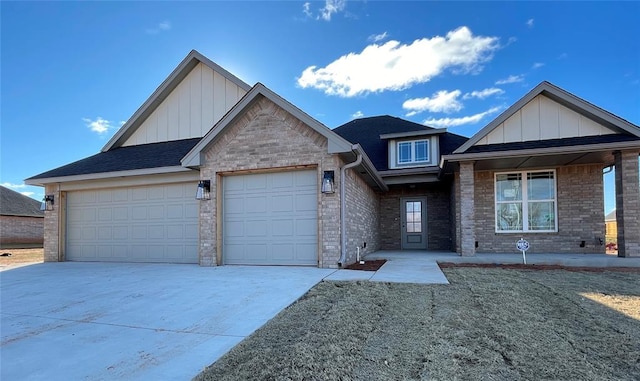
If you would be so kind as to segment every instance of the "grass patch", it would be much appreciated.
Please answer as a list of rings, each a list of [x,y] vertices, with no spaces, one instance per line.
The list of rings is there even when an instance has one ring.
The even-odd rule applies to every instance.
[[[39,263],[44,261],[44,252],[43,248],[35,248],[31,249],[0,249],[0,254],[11,254],[8,256],[0,256],[0,266],[4,267],[14,265],[29,263]]]
[[[449,268],[444,270],[451,285],[425,285],[364,282],[322,282],[200,374],[194,380],[525,380],[640,380],[640,284],[637,273],[601,272],[534,271],[475,268]]]

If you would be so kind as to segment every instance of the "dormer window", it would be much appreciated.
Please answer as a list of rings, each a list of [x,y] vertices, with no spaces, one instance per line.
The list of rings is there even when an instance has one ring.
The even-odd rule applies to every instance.
[[[422,140],[401,141],[397,143],[397,165],[402,166],[400,165],[423,164],[429,162],[429,139],[420,139]]]
[[[439,160],[439,135],[446,133],[446,129],[428,129],[423,130],[384,134],[380,135],[380,139],[388,141],[388,166],[389,170],[400,169],[406,169],[424,167],[437,167]]]

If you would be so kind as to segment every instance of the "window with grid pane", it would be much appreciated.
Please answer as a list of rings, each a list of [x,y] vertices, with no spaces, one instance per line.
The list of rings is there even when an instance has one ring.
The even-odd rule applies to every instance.
[[[429,139],[423,139],[422,140],[402,141],[397,143],[397,165],[406,165],[420,163],[429,163]]]
[[[546,171],[527,171],[507,173],[496,173],[495,178],[495,199],[496,221],[496,232],[557,232],[556,205],[556,193],[555,170]]]

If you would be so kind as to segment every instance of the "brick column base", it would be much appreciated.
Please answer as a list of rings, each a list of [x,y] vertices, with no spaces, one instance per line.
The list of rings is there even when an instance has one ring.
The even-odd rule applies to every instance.
[[[615,165],[616,211],[618,239],[618,257],[640,257],[640,221],[638,217],[640,214],[640,178],[638,158],[640,151],[618,151],[614,153]]]

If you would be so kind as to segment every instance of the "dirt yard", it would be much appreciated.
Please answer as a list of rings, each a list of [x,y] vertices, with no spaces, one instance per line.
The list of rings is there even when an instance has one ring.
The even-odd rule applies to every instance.
[[[43,262],[43,248],[36,248],[34,249],[0,249],[0,268],[7,268],[30,263],[39,263]]]
[[[560,270],[539,271],[492,268],[453,268],[444,269],[451,285],[423,285],[364,282],[322,282],[198,376],[196,380],[533,380],[640,380],[640,274],[628,272],[572,272]]]

